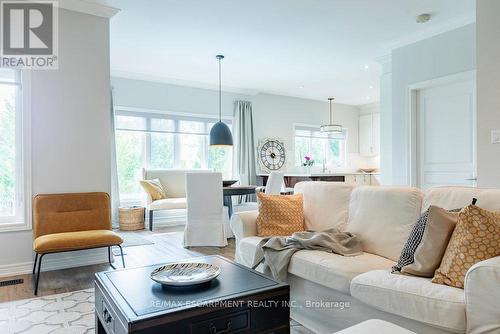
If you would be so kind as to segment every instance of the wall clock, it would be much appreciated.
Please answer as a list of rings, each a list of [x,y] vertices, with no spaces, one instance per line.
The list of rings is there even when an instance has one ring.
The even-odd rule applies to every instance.
[[[258,149],[257,149],[259,165],[264,170],[271,171],[275,171],[281,169],[284,165],[286,161],[286,153],[285,148],[283,142],[276,139],[266,138],[259,141]]]

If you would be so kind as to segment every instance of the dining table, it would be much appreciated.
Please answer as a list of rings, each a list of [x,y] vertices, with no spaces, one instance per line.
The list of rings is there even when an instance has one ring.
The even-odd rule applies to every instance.
[[[255,194],[256,190],[259,187],[255,185],[232,185],[234,186],[229,186],[223,187],[223,200],[224,206],[228,206],[228,212],[230,218],[233,215],[232,196],[238,196]]]

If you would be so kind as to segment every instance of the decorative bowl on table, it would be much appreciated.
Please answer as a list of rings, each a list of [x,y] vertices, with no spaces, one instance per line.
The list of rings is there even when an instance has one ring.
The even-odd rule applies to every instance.
[[[365,173],[372,173],[377,171],[377,168],[362,168],[359,170]]]
[[[171,264],[168,264],[155,269],[150,275],[151,279],[156,282],[166,286],[186,286],[206,283],[216,278],[220,273],[220,268],[211,264],[203,263],[175,263]]]
[[[237,182],[239,181],[237,180],[223,180],[223,187],[228,187],[236,183]]]

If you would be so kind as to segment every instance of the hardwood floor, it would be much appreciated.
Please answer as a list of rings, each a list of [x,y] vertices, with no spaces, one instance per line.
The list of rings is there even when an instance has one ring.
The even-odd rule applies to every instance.
[[[235,248],[234,239],[228,240],[228,246],[223,248],[219,247],[194,247],[187,249],[182,246],[183,227],[165,228],[158,227],[153,233],[147,230],[132,232],[119,232],[124,238],[126,243],[129,235],[134,239],[138,236],[150,244],[124,247],[123,249],[127,268],[176,261],[191,257],[207,255],[219,255],[234,260]],[[112,269],[107,263],[89,266],[43,272],[40,278],[38,297],[85,289],[93,287],[94,273]],[[0,287],[0,302],[34,298],[33,291],[32,274],[0,278],[4,280],[20,278],[24,279],[24,284]],[[315,334],[295,321],[291,321],[291,334],[298,334]],[[121,259],[116,255],[114,264],[117,268],[121,268]]]
[[[146,230],[134,232],[122,232],[127,234],[135,233],[153,244],[124,247],[125,263],[127,267],[135,267],[181,260],[186,258],[207,255],[220,255],[230,259],[234,259],[235,244],[233,239],[229,239],[229,245],[223,248],[215,247],[193,247],[186,250],[182,245],[182,227],[166,228],[159,228],[152,232]],[[93,287],[94,273],[112,269],[107,263],[89,266],[43,272],[40,278],[38,295],[41,296],[73,291]],[[0,287],[0,302],[24,299],[33,297],[33,286],[31,273],[12,277],[4,277],[0,280],[23,278],[25,283],[10,286]],[[116,268],[121,268],[121,259],[115,255],[115,264]]]

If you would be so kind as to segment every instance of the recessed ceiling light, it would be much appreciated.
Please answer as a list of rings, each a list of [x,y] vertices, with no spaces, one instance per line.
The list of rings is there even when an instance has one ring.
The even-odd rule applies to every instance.
[[[366,69],[369,69],[369,65],[364,65],[365,70]]]
[[[419,23],[424,23],[428,22],[431,18],[431,14],[428,13],[424,13],[419,15],[416,17],[416,22]]]
[[[375,86],[371,85],[370,84],[369,89],[373,89],[374,87]]]

